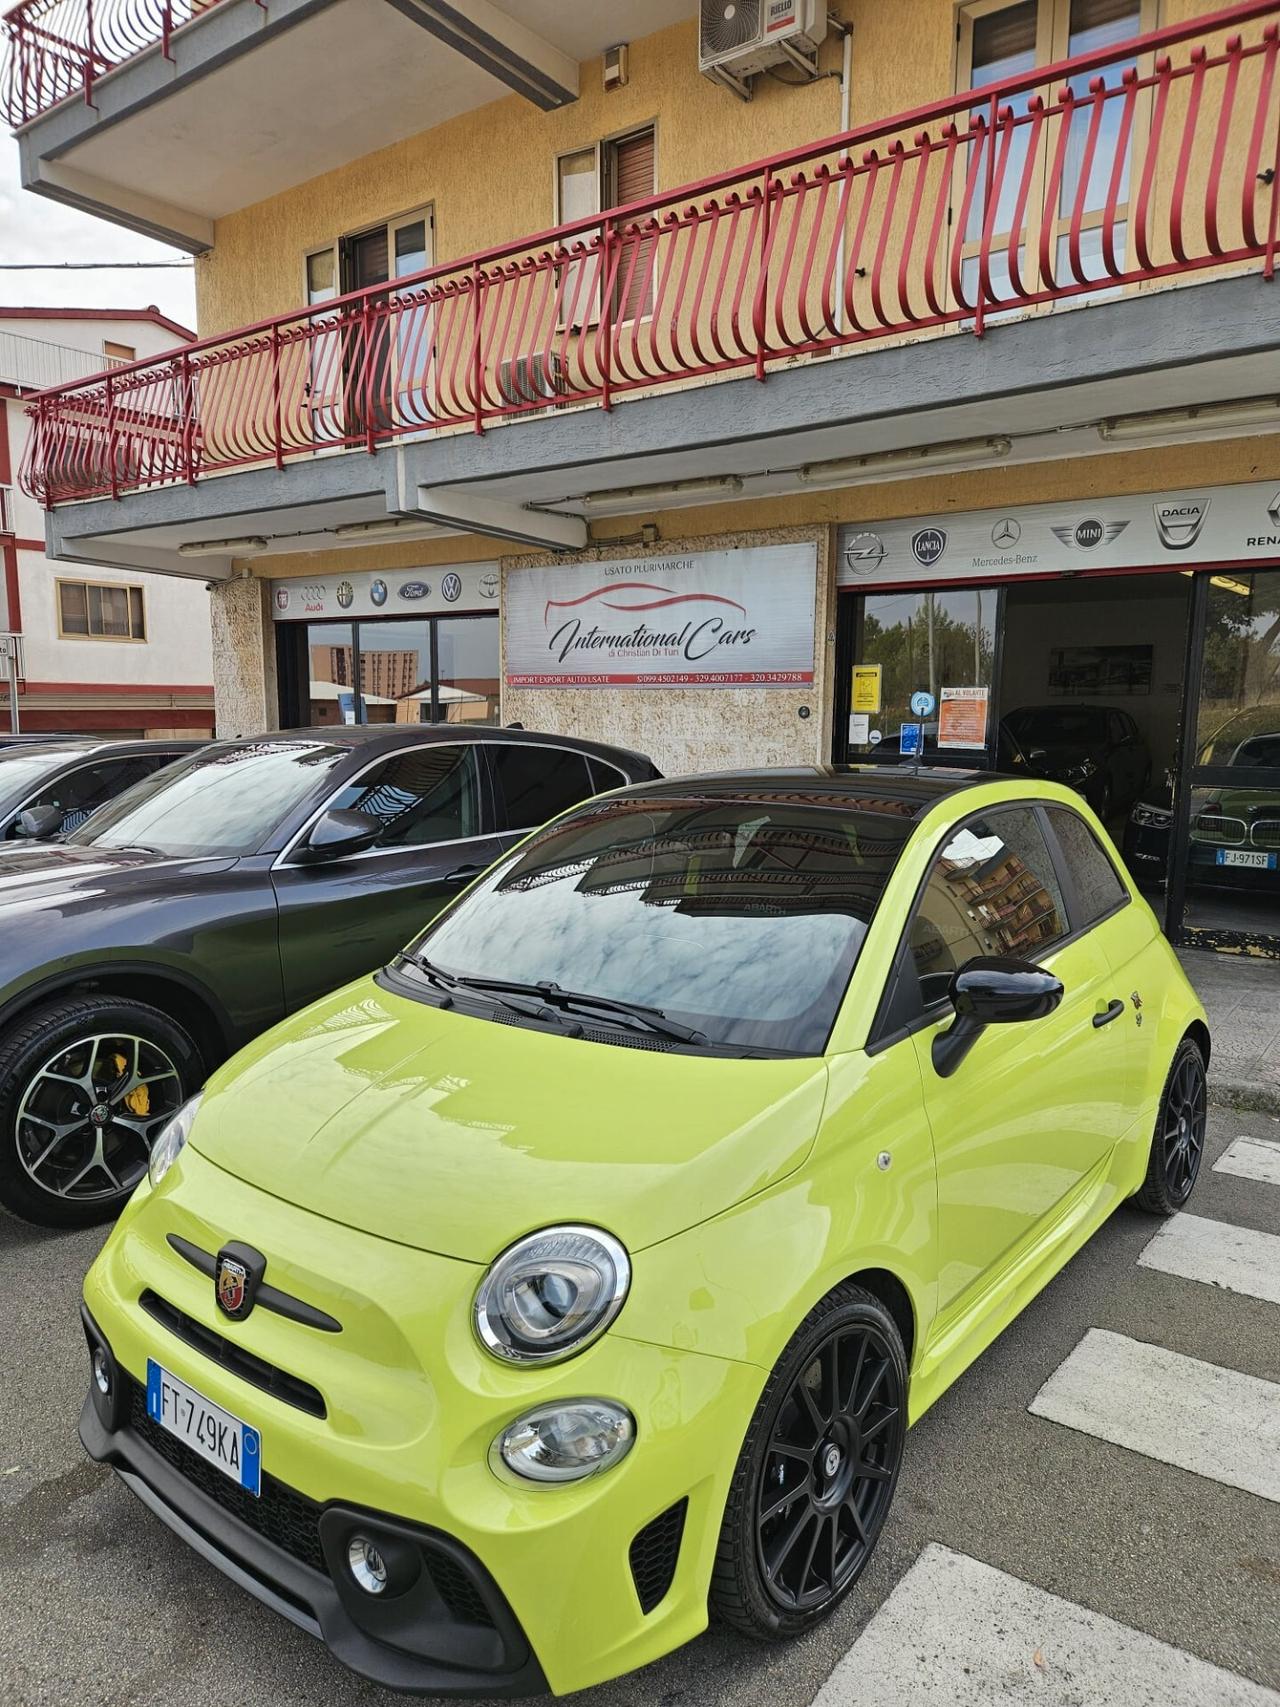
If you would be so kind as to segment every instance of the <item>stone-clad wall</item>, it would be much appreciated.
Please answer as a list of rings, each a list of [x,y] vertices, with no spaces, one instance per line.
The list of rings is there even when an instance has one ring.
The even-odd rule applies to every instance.
[[[827,527],[789,527],[684,539],[666,539],[653,547],[607,545],[574,561],[668,558],[677,553],[796,542],[817,542],[815,680],[811,688],[567,688],[545,689],[503,688],[502,718],[535,729],[604,741],[646,752],[666,775],[724,768],[822,762],[830,757],[831,705],[835,615],[831,533]],[[549,556],[503,558],[501,565],[504,607],[508,577],[551,566],[564,560]]]
[[[210,596],[217,737],[232,738],[277,728],[279,724],[274,635],[269,606],[270,587],[265,580],[246,576],[212,584]]]

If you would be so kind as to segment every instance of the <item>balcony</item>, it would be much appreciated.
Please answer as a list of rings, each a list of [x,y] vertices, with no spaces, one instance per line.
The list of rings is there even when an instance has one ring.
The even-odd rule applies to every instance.
[[[456,444],[439,462],[449,478],[478,479],[485,471],[477,435],[524,421],[555,473],[506,485],[512,501],[572,511],[562,440],[549,458],[556,420],[594,414],[596,444],[624,442],[614,422],[641,399],[709,390],[740,377],[799,385],[795,370],[828,374],[823,395],[877,416],[845,356],[937,337],[1048,352],[1050,312],[1076,304],[1119,325],[1114,385],[1075,334],[1073,358],[1101,414],[1133,407],[1118,366],[1154,357],[1136,352],[1133,313],[1180,283],[1273,274],[1277,241],[1280,0],[1237,7],[946,100],[701,182],[378,287],[51,390],[37,399],[22,484],[49,507],[209,483],[238,471],[309,466],[312,492],[331,453]],[[1216,363],[1180,343],[1159,355],[1178,380],[1150,389],[1151,407],[1275,389],[1274,355],[1254,360],[1223,324]],[[782,488],[801,491],[816,478],[803,452],[844,453],[868,441],[845,432],[816,393],[784,423],[791,434]],[[1032,363],[1021,386],[1005,383],[999,430],[1059,431],[1080,413],[1054,418],[1050,387]],[[742,454],[716,461],[705,432],[683,473],[741,485]],[[393,514],[449,517],[411,499],[401,476],[385,507]],[[944,390],[935,394],[934,440],[963,419]],[[895,376],[927,358],[893,348]],[[628,464],[597,457],[596,484]],[[869,442],[891,447],[897,432],[882,429]],[[966,419],[989,434],[990,409]]]
[[[122,365],[121,361],[96,355],[82,349],[30,338],[0,330],[0,385],[8,385],[19,391],[36,391],[58,386],[96,374],[100,377],[104,367],[115,368]]]

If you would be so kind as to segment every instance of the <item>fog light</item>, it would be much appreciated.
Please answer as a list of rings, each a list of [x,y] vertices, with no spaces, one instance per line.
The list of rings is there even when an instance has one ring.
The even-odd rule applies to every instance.
[[[635,1424],[627,1409],[610,1401],[593,1399],[544,1405],[511,1423],[495,1443],[496,1453],[509,1468],[523,1478],[546,1483],[560,1483],[584,1479],[618,1463],[630,1449],[635,1437]]]
[[[358,1534],[352,1537],[348,1545],[348,1564],[355,1581],[362,1590],[371,1595],[380,1595],[385,1591],[387,1584],[387,1567],[381,1553],[367,1537]]]
[[[105,1398],[110,1398],[112,1387],[110,1369],[105,1352],[100,1346],[93,1350],[92,1363],[92,1371],[94,1383],[99,1393]]]

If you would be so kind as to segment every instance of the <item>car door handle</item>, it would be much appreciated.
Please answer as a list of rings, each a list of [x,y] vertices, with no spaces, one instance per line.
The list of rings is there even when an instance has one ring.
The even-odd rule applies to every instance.
[[[480,864],[466,864],[456,868],[442,879],[443,883],[449,885],[458,885],[469,881],[486,868]]]
[[[1121,1017],[1125,1010],[1125,1004],[1122,999],[1116,998],[1111,1001],[1105,1010],[1094,1014],[1092,1018],[1092,1024],[1095,1029],[1104,1026]]]

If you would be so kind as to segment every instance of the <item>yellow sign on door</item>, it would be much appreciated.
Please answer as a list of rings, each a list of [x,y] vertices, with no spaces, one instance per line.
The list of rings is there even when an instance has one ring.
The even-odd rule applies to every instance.
[[[882,666],[878,664],[853,665],[852,676],[852,693],[851,710],[856,713],[878,713],[881,709],[882,679]]]

